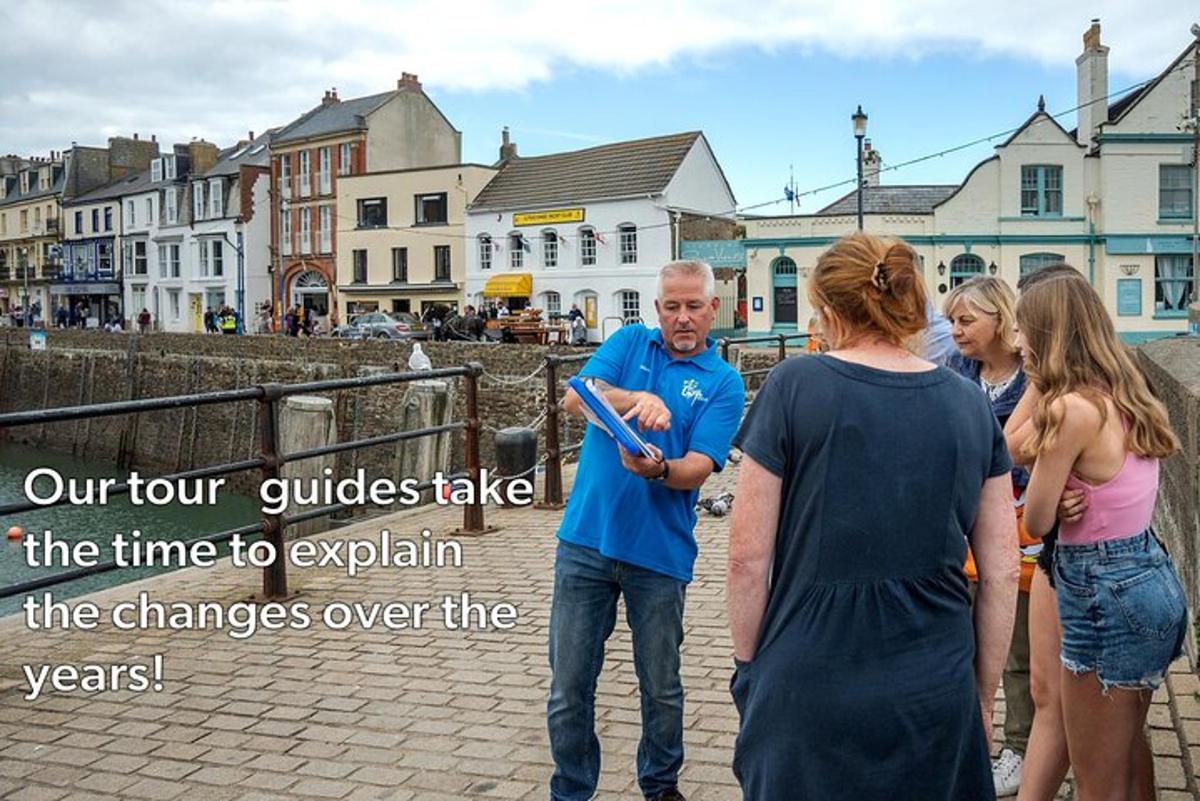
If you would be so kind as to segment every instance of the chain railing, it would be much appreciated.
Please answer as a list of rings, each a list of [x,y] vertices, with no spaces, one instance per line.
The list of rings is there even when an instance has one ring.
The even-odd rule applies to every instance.
[[[478,383],[484,369],[478,362],[456,367],[290,384],[270,383],[239,389],[0,414],[0,435],[15,427],[247,401],[259,402],[258,456],[160,476],[158,480],[175,481],[208,478],[250,470],[260,470],[260,481],[279,478],[282,465],[306,459],[463,430],[465,434],[465,472],[442,477],[450,481],[466,479],[474,485],[473,502],[464,506],[462,532],[472,534],[485,532],[480,468]],[[289,396],[354,389],[432,379],[462,377],[465,383],[465,419],[440,425],[321,446],[291,453],[280,453],[278,418],[279,402]],[[263,594],[268,598],[284,598],[288,593],[284,543],[287,527],[351,508],[349,504],[340,503],[291,514],[265,514],[258,523],[201,536],[190,541],[226,542],[234,537],[259,533],[274,546],[275,559],[263,569]],[[6,587],[0,587],[0,598],[12,597],[57,584],[117,569],[121,566],[114,561],[43,577]],[[0,505],[0,516],[32,511],[67,504],[71,499],[66,496],[50,504],[24,501]],[[114,496],[130,493],[129,482],[110,486],[107,494]],[[431,479],[414,486],[417,492],[435,487]]]

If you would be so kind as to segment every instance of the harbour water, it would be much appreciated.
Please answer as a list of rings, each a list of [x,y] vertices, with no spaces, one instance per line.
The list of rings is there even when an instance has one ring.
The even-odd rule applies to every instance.
[[[99,563],[111,562],[113,554],[110,542],[118,531],[128,538],[133,530],[141,530],[143,539],[189,539],[252,523],[260,517],[257,500],[222,490],[213,506],[153,505],[133,505],[128,496],[120,496],[101,506],[59,506],[5,517],[0,522],[0,533],[16,525],[28,532],[52,531],[55,539],[72,541],[91,540],[100,547]],[[92,463],[66,455],[0,441],[0,504],[24,500],[23,487],[28,472],[43,467],[53,468],[65,478],[113,478],[124,481],[126,474],[111,465]],[[53,586],[38,593],[49,592],[57,599],[75,596],[143,578],[164,571],[160,568],[123,568]],[[6,587],[66,569],[28,566],[20,541],[3,540],[0,544],[0,587]],[[0,598],[0,617],[19,611],[23,597]],[[48,479],[37,487],[49,486]]]

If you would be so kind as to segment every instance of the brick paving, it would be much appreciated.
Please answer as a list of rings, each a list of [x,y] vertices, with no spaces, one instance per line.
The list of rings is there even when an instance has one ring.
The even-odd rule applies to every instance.
[[[166,633],[154,631],[27,632],[16,615],[0,622],[0,797],[14,801],[294,799],[543,799],[551,767],[543,714],[549,681],[545,653],[557,513],[545,510],[488,508],[488,521],[500,529],[481,537],[463,538],[464,566],[457,569],[371,569],[353,579],[334,567],[290,571],[292,586],[315,609],[334,601],[434,600],[466,590],[477,600],[514,602],[520,611],[520,626],[510,631],[447,631],[438,615],[422,630],[353,629],[262,632],[241,641],[214,630]],[[739,795],[729,767],[737,720],[727,690],[732,661],[722,602],[727,520],[702,515],[698,531],[702,551],[689,592],[683,658],[687,759],[680,785],[693,801],[726,801]],[[610,643],[598,692],[597,725],[605,753],[599,798],[636,798],[635,755],[639,732],[637,695],[628,630],[620,621]],[[1200,682],[1181,660],[1154,700],[1150,723],[1162,801],[1195,799],[1200,758]],[[167,685],[161,693],[47,693],[34,702],[23,701],[22,663],[117,663],[164,653]],[[259,573],[222,566],[179,572],[90,596],[104,607],[146,591],[159,601],[245,600],[259,588]],[[385,526],[401,537],[413,537],[424,527],[446,535],[462,520],[458,509],[417,509],[336,531],[334,538],[372,537]],[[710,480],[706,494],[732,487],[735,470]]]

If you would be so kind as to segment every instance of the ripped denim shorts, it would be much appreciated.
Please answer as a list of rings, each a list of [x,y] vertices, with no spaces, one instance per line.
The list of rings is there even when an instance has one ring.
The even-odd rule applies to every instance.
[[[1066,545],[1059,541],[1054,558],[1054,577],[1062,631],[1061,664],[1077,675],[1095,671],[1103,689],[1155,689],[1162,683],[1170,663],[1181,654],[1187,626],[1186,604],[1183,588],[1171,560],[1149,529],[1131,537],[1082,545]]]

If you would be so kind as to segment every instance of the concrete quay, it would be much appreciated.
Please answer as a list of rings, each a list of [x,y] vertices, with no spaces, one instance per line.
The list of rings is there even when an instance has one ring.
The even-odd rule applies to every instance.
[[[331,602],[431,600],[468,591],[476,601],[515,603],[520,625],[509,631],[449,631],[435,614],[421,630],[311,628],[263,632],[239,641],[220,631],[120,631],[106,625],[92,632],[28,632],[17,615],[0,622],[0,797],[14,801],[296,799],[439,801],[464,798],[545,799],[550,768],[544,712],[549,680],[546,651],[555,531],[561,513],[531,508],[487,510],[488,523],[500,528],[481,537],[462,538],[463,566],[432,569],[371,569],[351,579],[335,566],[288,571],[298,599],[317,609]],[[730,766],[737,719],[727,688],[733,662],[722,603],[728,519],[700,514],[700,557],[689,593],[683,654],[687,755],[680,788],[693,801],[731,801],[739,796]],[[605,754],[599,799],[638,798],[634,769],[640,718],[628,630],[620,620],[609,647],[598,693],[597,726]],[[1182,659],[1155,698],[1149,719],[1162,801],[1195,799],[1200,763],[1200,683]],[[166,656],[163,692],[56,693],[26,702],[21,664],[110,664],[148,658],[155,653]],[[243,601],[259,589],[260,572],[221,565],[170,574],[87,597],[105,609],[145,591],[161,601]],[[458,508],[420,508],[342,528],[319,538],[372,538],[385,526],[398,536],[416,537],[423,527],[446,536],[462,521]],[[709,482],[705,495],[733,487],[735,467]],[[998,701],[997,734],[1004,712]]]

